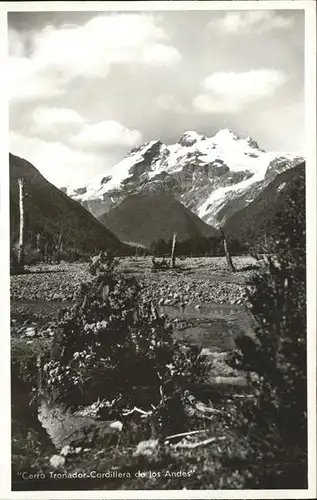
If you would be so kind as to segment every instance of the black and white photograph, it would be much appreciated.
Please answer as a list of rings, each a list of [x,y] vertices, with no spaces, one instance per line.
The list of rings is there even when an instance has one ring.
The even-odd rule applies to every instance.
[[[10,284],[10,342],[10,461],[12,493],[57,492],[73,499],[79,491],[93,494],[90,498],[110,498],[114,491],[145,498],[208,498],[226,498],[226,492],[235,492],[237,498],[313,498],[316,408],[308,409],[316,400],[316,328],[310,314],[314,309],[314,264],[310,269],[308,259],[314,260],[316,193],[316,167],[311,139],[317,112],[311,107],[311,121],[307,115],[314,78],[308,67],[314,60],[315,3],[299,1],[281,2],[111,2],[102,2],[97,10],[73,2],[37,9],[35,3],[19,2],[7,7],[8,183],[8,264]]]

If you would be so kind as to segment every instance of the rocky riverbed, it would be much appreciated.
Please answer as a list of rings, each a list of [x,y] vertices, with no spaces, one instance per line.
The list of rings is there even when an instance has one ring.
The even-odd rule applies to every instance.
[[[202,307],[203,304],[209,304],[213,303],[222,304],[244,304],[246,301],[245,287],[243,282],[239,283],[222,280],[218,280],[212,277],[201,279],[195,276],[188,277],[186,274],[179,274],[171,272],[167,272],[159,276],[151,277],[145,277],[141,280],[144,287],[144,298],[152,300],[161,306],[173,306],[173,305]]]
[[[237,273],[229,273],[223,258],[188,259],[181,261],[179,266],[175,271],[171,270],[163,272],[151,273],[151,263],[150,258],[122,259],[118,268],[125,272],[130,273],[138,277],[143,287],[144,299],[153,300],[159,305],[193,305],[199,307],[205,303],[232,304],[242,304],[246,303],[245,282],[252,272],[253,259],[240,256],[237,260]],[[24,301],[69,302],[74,300],[80,283],[90,280],[87,264],[71,263],[73,264],[62,263],[58,265],[43,265],[33,266],[27,269],[28,273],[11,277],[11,301],[19,300],[21,304]]]
[[[151,273],[151,258],[127,258],[120,261],[119,270],[137,277],[142,287],[142,297],[147,301],[153,301],[161,314],[167,315],[173,323],[176,336],[180,339],[185,338],[192,343],[199,344],[209,351],[225,351],[233,349],[233,338],[242,332],[249,333],[253,330],[247,310],[248,305],[245,290],[246,281],[254,271],[254,261],[247,257],[234,258],[237,272],[231,274],[227,269],[225,259],[221,258],[188,259],[179,262],[177,269]],[[40,338],[52,338],[57,327],[57,317],[61,308],[71,306],[75,299],[80,283],[88,281],[91,277],[88,271],[88,263],[62,263],[58,265],[41,265],[29,267],[26,274],[11,276],[11,337],[26,338],[28,343]]]

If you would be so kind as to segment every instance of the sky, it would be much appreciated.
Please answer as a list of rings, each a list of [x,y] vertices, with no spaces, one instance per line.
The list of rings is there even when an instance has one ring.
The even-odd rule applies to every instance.
[[[10,151],[28,160],[51,182],[58,186],[83,186],[103,172],[108,173],[133,148],[147,141],[159,139],[166,144],[176,143],[184,131],[191,129],[211,137],[222,128],[229,128],[237,135],[253,137],[263,149],[304,154],[304,10],[201,11],[119,12],[12,12],[8,14],[8,29],[10,112]]]

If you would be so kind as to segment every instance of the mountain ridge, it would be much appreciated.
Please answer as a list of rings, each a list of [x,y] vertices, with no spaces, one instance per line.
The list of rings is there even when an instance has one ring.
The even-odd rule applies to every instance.
[[[124,247],[117,237],[100,223],[93,215],[86,210],[77,202],[69,197],[62,191],[52,184],[28,161],[13,154],[9,153],[10,185],[10,234],[11,244],[16,244],[19,232],[19,204],[18,179],[22,177],[25,182],[25,199],[24,203],[25,213],[25,244],[33,243],[37,233],[41,234],[50,244],[55,244],[61,233],[64,248],[70,247],[87,251],[92,251],[96,248],[101,249],[117,249]]]
[[[255,198],[250,204],[229,218],[224,226],[224,230],[227,236],[252,243],[257,239],[264,239],[265,233],[270,234],[274,218],[278,212],[282,212],[284,208],[285,202],[292,194],[292,190],[296,188],[296,182],[301,186],[305,186],[305,161],[291,169],[278,174],[271,183],[264,188]]]
[[[98,220],[103,223],[123,241],[131,241],[149,247],[152,243],[162,240],[168,241],[172,239],[174,231],[176,232],[178,241],[184,241],[194,238],[211,237],[211,236],[220,238],[220,232],[205,223],[178,201],[162,193],[152,193],[145,193],[127,196],[122,202],[107,213],[100,216]]]

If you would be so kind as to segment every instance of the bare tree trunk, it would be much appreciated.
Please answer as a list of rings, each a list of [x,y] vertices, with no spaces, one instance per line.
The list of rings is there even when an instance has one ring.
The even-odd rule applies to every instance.
[[[19,241],[18,254],[18,262],[19,266],[23,267],[24,265],[24,179],[19,177],[18,181],[19,187],[19,200],[20,222]]]
[[[62,234],[61,230],[59,235],[58,242],[58,249],[59,253],[61,251],[62,243]]]
[[[42,386],[43,364],[42,359],[42,355],[41,353],[37,355],[37,377],[38,389],[38,393],[39,403],[42,394],[43,384]]]
[[[62,245],[62,231],[60,231],[60,232],[57,245],[57,262],[59,265],[60,261],[60,257]]]
[[[177,233],[175,232],[174,231],[172,245],[171,257],[170,264],[171,268],[175,268],[175,250],[177,237]]]
[[[44,262],[47,263],[48,263],[48,242],[45,243],[44,252]]]
[[[223,240],[224,250],[226,258],[227,263],[229,268],[232,272],[236,271],[236,270],[232,261],[232,259],[228,249],[228,247],[224,232],[223,231],[221,227],[220,230]]]
[[[38,253],[40,250],[40,242],[41,234],[39,233],[37,233],[36,238],[36,249]]]

